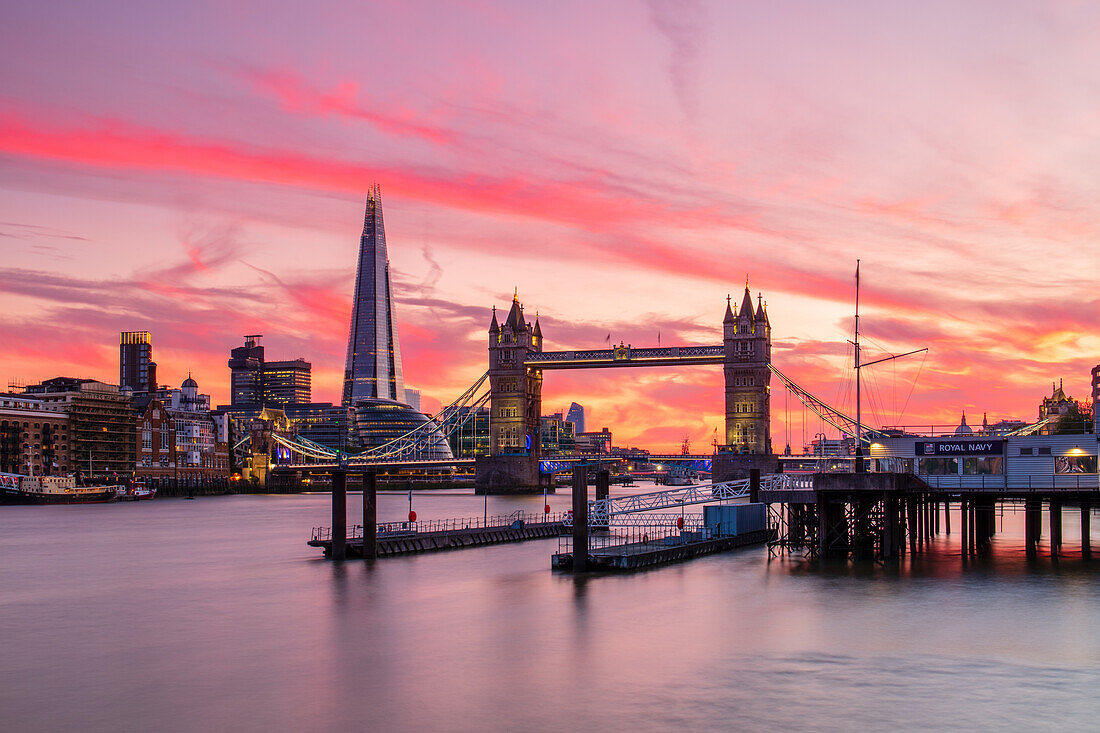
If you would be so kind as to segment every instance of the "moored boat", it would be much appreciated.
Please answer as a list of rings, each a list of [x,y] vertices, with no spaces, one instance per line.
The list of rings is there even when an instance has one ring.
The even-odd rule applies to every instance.
[[[122,486],[118,487],[117,498],[120,501],[135,501],[151,499],[155,498],[157,492],[156,488],[149,487],[143,482],[138,481],[129,486]]]
[[[101,503],[113,501],[122,487],[117,485],[77,486],[74,478],[70,476],[31,476],[3,473],[0,477],[0,502],[18,504],[58,504]]]

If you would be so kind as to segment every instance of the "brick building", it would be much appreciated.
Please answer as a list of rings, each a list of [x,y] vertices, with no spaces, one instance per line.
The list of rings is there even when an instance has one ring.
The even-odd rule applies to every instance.
[[[0,396],[0,472],[28,475],[60,475],[72,471],[68,415],[44,409],[43,401],[28,395],[7,393]]]

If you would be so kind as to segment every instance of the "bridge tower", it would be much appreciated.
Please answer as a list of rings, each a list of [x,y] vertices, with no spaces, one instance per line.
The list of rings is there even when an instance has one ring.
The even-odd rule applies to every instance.
[[[749,468],[759,468],[765,473],[774,472],[776,460],[772,452],[770,429],[770,393],[771,327],[761,295],[755,308],[747,284],[739,310],[728,300],[723,325],[725,396],[725,446],[720,450],[713,467],[715,480],[729,480],[747,476]]]
[[[538,317],[532,325],[526,321],[516,292],[506,320],[499,325],[494,308],[488,335],[490,398],[490,455],[476,458],[476,488],[479,493],[514,493],[540,490],[539,474],[542,370],[525,365],[527,354],[543,352],[543,339]]]

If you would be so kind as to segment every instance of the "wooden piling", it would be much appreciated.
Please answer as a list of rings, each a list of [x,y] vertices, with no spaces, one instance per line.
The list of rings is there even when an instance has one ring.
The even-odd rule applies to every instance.
[[[1050,540],[1050,551],[1051,557],[1055,559],[1059,556],[1060,552],[1062,530],[1061,513],[1062,506],[1061,501],[1052,498],[1049,502]]]
[[[971,504],[971,532],[972,536],[971,543],[973,554],[978,554],[981,550],[982,530],[982,526],[984,522],[984,513],[982,510],[982,504],[980,499],[972,499]]]
[[[572,554],[573,572],[587,572],[589,546],[587,468],[582,462],[573,467],[572,506],[573,541]]]
[[[907,502],[907,521],[909,540],[909,550],[911,554],[916,554],[918,537],[917,514],[914,499],[910,498]]]
[[[595,482],[595,501],[605,500],[609,498],[609,490],[610,474],[608,470],[601,470],[596,473]]]
[[[1081,535],[1082,557],[1089,557],[1091,554],[1091,502],[1082,502],[1080,509],[1081,513]]]
[[[968,502],[964,496],[960,501],[960,516],[961,532],[962,536],[961,541],[962,554],[964,557],[970,555],[970,548],[969,546],[970,536],[968,524]]]
[[[1033,498],[1027,498],[1025,501],[1025,548],[1027,557],[1036,557],[1039,539],[1038,534],[1038,530],[1041,520],[1041,505]]]
[[[377,474],[373,471],[363,473],[363,559],[374,559],[377,555]]]
[[[332,487],[332,559],[338,561],[344,560],[346,556],[346,510],[347,506],[346,483],[346,472],[341,470],[334,470],[331,477]]]

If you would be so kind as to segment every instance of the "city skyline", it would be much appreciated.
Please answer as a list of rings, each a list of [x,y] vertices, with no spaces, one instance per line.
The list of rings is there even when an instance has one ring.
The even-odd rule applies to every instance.
[[[719,343],[725,297],[749,285],[768,294],[778,367],[828,402],[849,407],[852,273],[861,256],[867,353],[930,347],[929,355],[867,374],[867,422],[918,424],[956,422],[960,413],[1030,419],[1052,380],[1064,379],[1067,394],[1087,400],[1089,372],[1100,352],[1095,209],[1096,107],[1080,90],[1100,84],[1094,41],[1100,18],[1095,8],[1067,4],[998,6],[996,24],[981,9],[956,7],[734,8],[692,3],[602,9],[565,4],[549,19],[522,7],[380,6],[377,12],[395,33],[365,51],[355,42],[363,18],[350,7],[334,6],[302,33],[284,17],[222,15],[213,5],[197,4],[135,19],[119,8],[76,8],[61,17],[31,6],[11,8],[7,47],[27,62],[0,78],[6,110],[0,117],[0,230],[9,256],[2,271],[4,380],[38,381],[59,375],[114,380],[119,331],[152,331],[163,382],[176,383],[190,370],[218,402],[229,402],[224,353],[244,333],[264,333],[273,349],[313,361],[315,399],[339,402],[354,276],[347,264],[347,243],[372,180],[385,187],[407,378],[424,389],[428,412],[457,395],[485,369],[484,330],[493,303],[507,302],[516,286],[529,313],[539,312],[548,349],[601,347],[606,337],[641,345]],[[626,444],[674,448],[687,433],[701,446],[723,422],[720,369],[635,375],[555,374],[545,382],[546,404],[579,402]],[[773,441],[778,451],[787,441],[783,391],[773,393]],[[33,42],[54,25],[77,41],[59,50]],[[858,31],[865,17],[890,28],[890,47]],[[796,451],[814,423],[789,434]],[[523,47],[501,40],[522,29]],[[567,61],[559,51],[562,37],[571,38]]]

